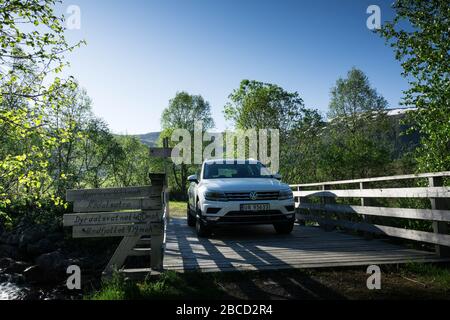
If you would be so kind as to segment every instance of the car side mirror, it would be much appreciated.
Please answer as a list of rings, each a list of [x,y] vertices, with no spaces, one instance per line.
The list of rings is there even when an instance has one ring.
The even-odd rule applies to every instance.
[[[197,175],[192,175],[188,177],[187,180],[192,183],[193,181],[193,183],[197,183],[199,182],[198,179]]]
[[[282,176],[278,173],[277,173],[273,175],[273,178],[277,180],[281,180],[282,178]]]

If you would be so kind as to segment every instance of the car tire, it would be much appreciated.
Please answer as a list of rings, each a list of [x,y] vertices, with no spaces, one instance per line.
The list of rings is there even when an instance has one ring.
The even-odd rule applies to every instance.
[[[276,232],[279,234],[289,234],[292,232],[294,225],[294,221],[290,222],[277,223],[273,224],[274,227]]]
[[[202,216],[201,211],[198,204],[197,205],[197,211],[196,224],[195,222],[197,236],[203,238],[203,237],[207,237],[211,235],[211,228],[206,225],[205,224],[202,220],[201,217]]]
[[[194,227],[196,223],[196,217],[191,214],[191,211],[189,207],[189,202],[187,205],[187,225],[190,227]]]

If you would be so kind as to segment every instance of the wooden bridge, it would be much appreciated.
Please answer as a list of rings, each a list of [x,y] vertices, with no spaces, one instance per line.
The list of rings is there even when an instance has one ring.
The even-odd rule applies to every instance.
[[[67,190],[67,201],[73,201],[74,213],[64,215],[64,226],[73,227],[73,237],[124,237],[104,271],[107,277],[116,266],[130,275],[139,275],[161,270],[194,271],[274,270],[284,268],[308,268],[429,262],[450,261],[450,237],[448,226],[450,219],[450,187],[446,186],[446,180],[450,179],[450,172],[435,173],[292,185],[297,211],[297,222],[291,235],[277,235],[272,226],[237,226],[215,230],[214,234],[208,239],[197,237],[193,228],[188,227],[185,219],[169,219],[169,208],[164,175],[151,174],[152,186],[81,190]],[[144,256],[144,268],[129,268],[127,261],[134,256]]]
[[[182,272],[195,270],[202,271],[265,270],[288,268],[306,268],[425,262],[449,261],[450,234],[448,233],[450,188],[444,186],[444,179],[450,176],[450,172],[398,176],[308,184],[292,185],[296,199],[297,213],[297,223],[291,235],[277,235],[271,226],[243,226],[219,229],[208,239],[199,239],[192,228],[188,227],[184,219],[172,219],[167,228],[164,263],[164,269]],[[404,227],[406,221],[410,221],[410,226],[418,226],[422,231]],[[422,205],[423,209],[416,209],[418,204]],[[406,208],[408,204],[415,208]]]

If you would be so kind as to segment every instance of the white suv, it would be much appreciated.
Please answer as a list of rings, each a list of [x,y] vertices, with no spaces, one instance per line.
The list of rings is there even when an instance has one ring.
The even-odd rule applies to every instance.
[[[278,174],[272,175],[269,171],[261,162],[253,160],[215,160],[206,160],[202,166],[200,175],[188,176],[190,184],[188,191],[187,222],[189,226],[196,226],[197,235],[201,237],[210,236],[213,227],[224,225],[249,224],[272,224],[278,233],[287,234],[292,231],[295,219],[295,211],[293,194],[289,186],[281,182]]]

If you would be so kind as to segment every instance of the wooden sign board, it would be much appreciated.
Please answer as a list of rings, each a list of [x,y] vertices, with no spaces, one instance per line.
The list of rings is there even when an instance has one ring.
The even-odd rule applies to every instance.
[[[84,226],[74,226],[72,234],[73,238],[114,237],[131,237],[147,235],[158,236],[162,235],[164,231],[164,225],[162,221],[161,223],[139,224],[115,225],[106,225]]]
[[[150,147],[150,155],[151,157],[162,158],[167,158],[171,157],[172,149],[173,148],[162,148]]]
[[[95,225],[118,224],[127,224],[144,223],[148,224],[151,222],[161,221],[163,212],[160,208],[160,210],[143,211],[121,212],[114,212],[92,213],[83,213],[65,214],[63,217],[63,222],[64,226],[88,226]]]
[[[160,196],[162,192],[162,186],[145,186],[143,187],[112,188],[94,189],[87,189],[71,190],[67,190],[66,195],[66,201],[89,200],[120,199],[126,199],[147,198],[156,196]]]
[[[74,213],[63,215],[63,224],[67,227],[72,227],[72,238],[123,237],[113,256],[105,269],[105,275],[110,275],[114,267],[122,267],[128,255],[134,254],[133,248],[138,242],[141,236],[151,236],[151,268],[161,270],[164,251],[164,235],[167,218],[163,215],[167,212],[167,196],[164,184],[166,179],[164,174],[150,174],[152,186],[95,189],[67,190],[65,199],[73,203]]]
[[[100,212],[119,211],[124,210],[143,209],[141,210],[159,209],[162,207],[161,202],[161,196],[145,199],[120,199],[90,200],[80,200],[74,201],[73,208],[73,212]]]

